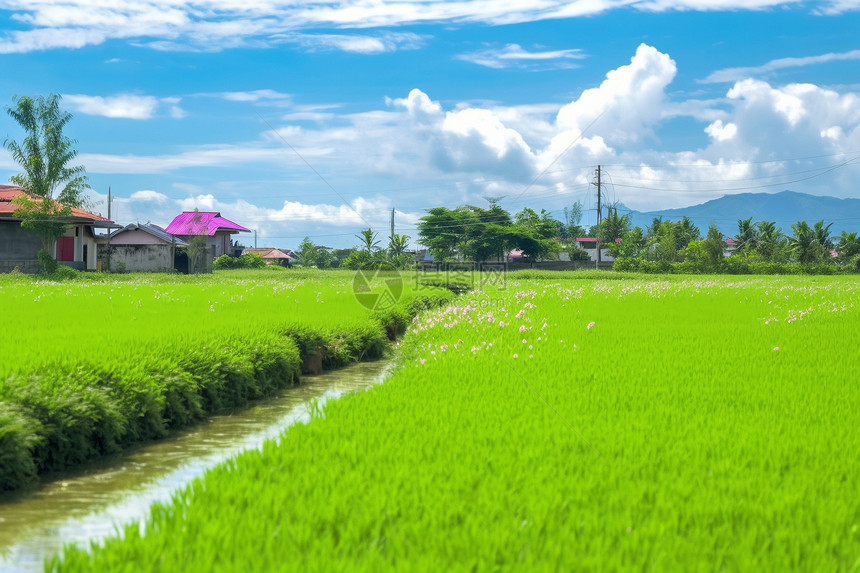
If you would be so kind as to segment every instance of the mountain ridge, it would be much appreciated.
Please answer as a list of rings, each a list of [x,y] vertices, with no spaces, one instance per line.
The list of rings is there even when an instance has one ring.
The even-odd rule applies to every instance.
[[[724,235],[733,235],[737,233],[737,220],[752,217],[753,221],[774,221],[784,234],[791,234],[791,225],[803,220],[811,225],[820,220],[832,224],[830,229],[831,235],[839,235],[843,231],[860,231],[860,199],[852,198],[842,199],[830,196],[818,196],[786,190],[776,193],[744,193],[729,195],[687,207],[640,212],[620,206],[619,213],[629,212],[631,216],[631,226],[638,226],[644,229],[651,224],[655,217],[676,221],[685,216],[689,217],[704,236],[710,224],[714,223]]]

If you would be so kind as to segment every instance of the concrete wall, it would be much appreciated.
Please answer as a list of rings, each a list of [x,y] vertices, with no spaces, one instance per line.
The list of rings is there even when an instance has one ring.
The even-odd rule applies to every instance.
[[[542,261],[534,263],[520,262],[509,263],[507,267],[509,271],[530,269],[541,270],[556,270],[560,271],[569,270],[587,270],[596,268],[596,262],[586,261]],[[611,270],[614,262],[601,261],[599,269],[604,270]]]
[[[37,254],[41,247],[41,241],[36,235],[22,228],[19,221],[11,221],[5,220],[0,222],[0,261],[16,261],[37,260]]]
[[[32,274],[37,273],[40,269],[40,265],[38,260],[22,260],[18,261],[14,260],[0,260],[0,273],[20,272],[23,273]]]
[[[111,245],[164,245],[166,242],[144,231],[137,229],[125,231],[111,238]]]
[[[141,272],[172,270],[174,266],[171,254],[171,245],[167,244],[155,245],[117,245],[112,243],[110,249],[110,271],[116,272],[120,269],[120,265],[124,263],[126,272]],[[108,269],[108,248],[105,244],[99,250],[99,258],[102,262],[102,269]]]

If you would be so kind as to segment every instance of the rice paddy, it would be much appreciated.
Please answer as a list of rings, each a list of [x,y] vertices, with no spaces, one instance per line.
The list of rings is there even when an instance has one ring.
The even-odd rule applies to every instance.
[[[460,296],[447,307],[418,315],[401,343],[396,373],[382,386],[327,404],[308,424],[294,427],[259,451],[247,451],[176,493],[171,502],[154,506],[148,519],[91,548],[70,547],[47,564],[47,570],[364,571],[860,571],[860,390],[856,375],[860,361],[860,284],[851,277],[758,278],[581,280],[574,274],[508,276],[506,288],[489,287]]]
[[[360,359],[379,357],[387,351],[390,333],[402,328],[415,311],[409,306],[417,301],[415,292],[407,287],[398,304],[376,312],[356,303],[351,273],[318,274],[314,272],[232,271],[209,276],[125,275],[92,276],[60,283],[7,275],[0,280],[0,311],[9,329],[0,353],[0,491],[16,489],[34,482],[37,474],[73,466],[139,441],[163,437],[168,430],[199,422],[211,413],[232,409],[296,383],[304,360],[316,353],[323,368],[335,368]],[[445,297],[442,289],[425,289],[431,297]]]

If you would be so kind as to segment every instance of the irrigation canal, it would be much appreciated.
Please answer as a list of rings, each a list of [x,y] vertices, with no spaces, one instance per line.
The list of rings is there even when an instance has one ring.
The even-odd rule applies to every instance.
[[[218,416],[166,439],[142,445],[74,471],[54,476],[36,490],[0,500],[0,571],[42,571],[45,557],[61,549],[65,543],[74,542],[83,546],[114,532],[117,525],[145,517],[152,502],[169,500],[172,492],[202,475],[204,471],[244,449],[259,447],[266,439],[278,437],[284,428],[309,418],[309,403],[316,398],[320,403],[347,393],[364,389],[383,380],[389,366],[387,361],[357,363],[345,369],[304,377],[301,385],[235,414]]]

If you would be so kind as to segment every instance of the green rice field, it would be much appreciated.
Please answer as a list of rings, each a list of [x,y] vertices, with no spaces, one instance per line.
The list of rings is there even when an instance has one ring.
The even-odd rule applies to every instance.
[[[352,274],[279,269],[263,271],[231,271],[208,276],[142,275],[86,275],[77,280],[54,282],[9,274],[0,278],[0,312],[8,328],[0,349],[0,492],[34,484],[37,474],[63,469],[121,449],[136,442],[165,436],[169,430],[197,423],[210,414],[245,406],[252,399],[263,397],[297,382],[304,360],[316,353],[323,368],[335,368],[362,359],[381,357],[388,350],[390,335],[404,328],[416,311],[412,306],[451,296],[441,289],[423,289],[421,298],[406,284],[398,305],[376,312],[356,302]],[[372,295],[382,284],[373,285]]]
[[[418,315],[400,344],[395,372],[384,385],[328,403],[308,424],[291,428],[278,440],[215,468],[164,503],[154,506],[144,524],[133,523],[91,548],[69,547],[45,566],[56,571],[860,571],[860,284],[852,277],[733,278],[584,280],[577,274],[521,275],[456,298],[449,306]],[[226,294],[200,300],[219,300],[215,314],[229,305]]]

